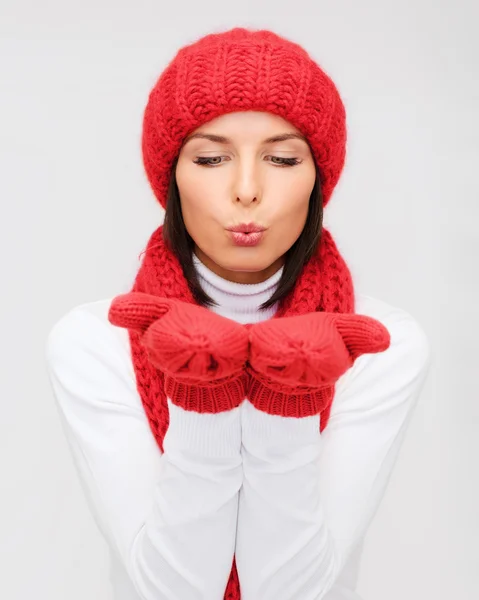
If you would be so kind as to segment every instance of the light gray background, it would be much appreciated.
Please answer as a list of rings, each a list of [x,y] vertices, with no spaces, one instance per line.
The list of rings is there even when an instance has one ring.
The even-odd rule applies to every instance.
[[[477,538],[479,419],[477,375],[478,295],[478,130],[479,80],[478,5],[475,1],[269,1],[213,2],[106,0],[30,2],[1,0],[0,138],[1,170],[0,268],[2,277],[0,389],[1,409],[0,438],[1,451],[0,596],[12,600],[108,600],[107,549],[88,511],[63,435],[46,377],[43,354],[46,335],[56,320],[76,304],[113,296],[127,289],[149,235],[163,218],[143,173],[140,150],[141,119],[147,96],[159,73],[180,46],[209,32],[239,25],[270,28],[301,43],[336,81],[347,108],[349,132],[347,165],[326,212],[326,221],[353,272],[358,290],[408,310],[424,326],[432,346],[434,363],[383,502],[367,538],[359,589],[365,600],[466,600],[479,597]]]

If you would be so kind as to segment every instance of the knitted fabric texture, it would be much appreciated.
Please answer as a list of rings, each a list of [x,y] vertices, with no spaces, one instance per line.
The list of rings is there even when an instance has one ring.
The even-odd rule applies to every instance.
[[[206,122],[226,113],[251,110],[271,112],[289,121],[306,136],[319,169],[324,207],[327,203],[344,167],[346,136],[345,109],[337,88],[329,76],[313,60],[301,46],[270,31],[235,28],[227,32],[210,34],[181,49],[160,76],[150,93],[144,114],[142,143],[143,159],[146,173],[156,198],[165,209],[171,168],[183,141],[189,133]]]
[[[272,319],[249,326],[250,345],[246,370],[249,376],[247,383],[247,399],[258,409],[268,413],[282,416],[305,417],[319,414],[322,421],[329,414],[333,398],[335,383],[353,364],[358,357],[365,353],[375,353],[385,351],[390,346],[390,334],[383,324],[369,316],[352,314],[343,314],[318,311],[312,313],[280,319]]]
[[[208,35],[180,50],[161,75],[150,93],[143,119],[142,151],[145,170],[154,194],[165,209],[173,162],[186,136],[199,126],[225,113],[249,110],[267,111],[286,119],[299,129],[308,140],[320,174],[324,207],[328,202],[344,166],[346,137],[345,109],[334,83],[300,46],[269,31],[250,31],[240,27],[227,32]],[[323,229],[317,252],[304,267],[293,289],[281,304],[274,318],[304,314],[316,311],[354,313],[354,293],[351,275],[329,231]],[[161,225],[151,236],[131,291],[141,292],[194,304],[195,302],[178,260],[164,243]],[[138,390],[153,434],[162,452],[169,419],[165,388],[165,373],[151,362],[138,330],[128,329]],[[236,564],[234,560],[225,592],[224,600],[240,600],[241,596]],[[324,392],[329,400],[320,420],[321,431],[327,425],[335,384]]]
[[[245,397],[248,378],[245,368],[249,354],[249,341],[247,329],[234,321],[218,315],[200,306],[138,292],[117,296],[110,306],[109,319],[113,324],[137,331],[140,336],[139,340],[146,350],[150,363],[164,374],[165,394],[177,405],[184,409],[202,413],[217,413],[238,407]]]
[[[354,313],[354,293],[351,275],[328,230],[323,228],[321,241],[317,252],[304,267],[293,289],[280,305],[273,319],[303,315],[316,311],[323,311],[333,313]],[[138,388],[153,432],[162,452],[163,450],[163,439],[169,423],[165,389],[165,375],[172,375],[172,370],[168,366],[169,358],[166,354],[167,350],[158,356],[153,356],[146,350],[142,338],[144,334],[138,330],[138,320],[130,323],[128,330]],[[142,262],[131,291],[141,292],[162,298],[178,299],[186,303],[196,304],[177,257],[167,247],[162,234],[163,226],[159,226],[150,237]],[[321,431],[327,425],[329,410],[321,415]],[[191,332],[196,325],[184,314],[184,325],[192,327]],[[163,308],[159,308],[158,313],[154,318],[162,315]],[[334,394],[334,383],[328,393]],[[162,336],[168,335],[163,331]]]
[[[151,363],[165,374],[165,395],[183,409],[199,413],[227,411],[239,406],[246,397],[258,409],[271,414],[300,418],[325,413],[332,401],[331,390],[336,382],[353,364],[361,354],[385,351],[390,345],[389,331],[377,320],[365,315],[343,314],[320,311],[257,323],[240,324],[197,305],[140,292],[132,292],[115,297],[110,307],[108,320],[115,325],[138,331]]]

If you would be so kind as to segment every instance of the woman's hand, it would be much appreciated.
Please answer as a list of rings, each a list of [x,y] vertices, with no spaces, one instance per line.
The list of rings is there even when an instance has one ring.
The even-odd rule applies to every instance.
[[[318,414],[330,407],[334,394],[334,384],[353,364],[361,354],[381,352],[387,349],[390,343],[389,331],[378,321],[368,316],[346,313],[315,312],[303,315],[268,320],[249,327],[250,348],[249,365],[250,382],[248,399],[259,409],[272,414],[301,417]]]
[[[165,374],[165,392],[174,403],[188,410],[199,412],[221,412],[240,405],[245,396],[246,373],[245,368],[248,357],[248,330],[234,321],[218,315],[203,307],[173,299],[162,298],[139,292],[133,292],[115,297],[110,307],[109,320],[115,325],[135,330],[139,333],[141,345],[145,346],[150,362]]]

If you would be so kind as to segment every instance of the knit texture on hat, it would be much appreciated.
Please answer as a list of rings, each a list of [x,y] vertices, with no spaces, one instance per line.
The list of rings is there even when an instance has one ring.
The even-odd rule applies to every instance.
[[[289,121],[307,137],[320,173],[324,207],[327,203],[344,167],[346,136],[345,109],[335,84],[301,46],[270,31],[235,28],[227,32],[210,34],[181,49],[163,72],[150,93],[144,114],[142,143],[143,161],[148,179],[158,201],[165,209],[171,168],[184,140],[189,133],[208,121],[226,113],[251,110],[271,112]]]

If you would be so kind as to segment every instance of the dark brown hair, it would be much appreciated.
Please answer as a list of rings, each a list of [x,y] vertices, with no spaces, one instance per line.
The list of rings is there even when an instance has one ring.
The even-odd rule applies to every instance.
[[[319,169],[315,162],[316,172],[316,180],[310,196],[308,215],[303,229],[299,237],[285,254],[285,262],[283,272],[277,288],[269,300],[260,305],[261,310],[269,308],[278,301],[282,301],[292,289],[303,267],[315,252],[320,241],[322,232],[323,212],[323,201]],[[193,254],[194,242],[186,229],[182,215],[179,192],[176,180],[176,167],[178,159],[177,157],[172,165],[163,228],[163,236],[166,243],[179,260],[189,287],[196,301],[203,306],[210,306],[216,304],[201,287],[197,277],[193,261]]]

